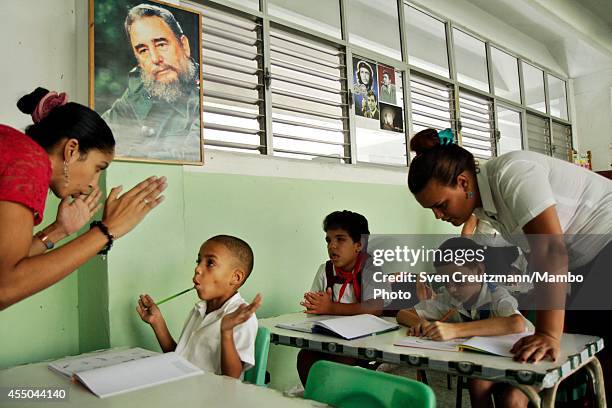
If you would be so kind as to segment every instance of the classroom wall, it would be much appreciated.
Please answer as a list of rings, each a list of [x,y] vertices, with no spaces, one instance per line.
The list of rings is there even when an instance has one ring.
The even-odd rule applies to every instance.
[[[575,131],[579,135],[578,146],[580,152],[592,151],[593,170],[612,170],[612,67],[588,75],[582,76],[573,80],[573,84],[575,96],[574,102],[576,113]]]
[[[387,170],[363,166],[348,166],[207,152],[204,168],[115,162],[107,172],[103,182],[109,188],[122,183],[126,189],[150,174],[165,175],[169,181],[166,201],[130,234],[118,240],[106,261],[97,258],[60,283],[0,313],[0,326],[4,328],[0,346],[0,367],[58,357],[110,346],[137,345],[158,349],[152,331],[140,321],[134,309],[138,294],[146,292],[159,299],[189,286],[199,245],[208,237],[221,233],[237,234],[250,242],[255,252],[255,270],[241,293],[249,301],[258,291],[264,294],[264,302],[258,314],[263,317],[300,309],[298,303],[304,291],[309,288],[317,267],[326,257],[321,221],[332,210],[348,208],[368,216],[373,233],[449,233],[453,228],[434,219],[431,213],[418,207],[405,185],[406,170]],[[22,128],[30,121],[14,105],[18,97],[39,85],[68,91],[77,101],[86,102],[86,22],[83,10],[84,0],[23,0],[19,2],[0,2],[0,25],[4,33],[20,33],[4,36],[7,59],[13,63],[0,65],[3,91],[0,101],[1,122]],[[478,32],[555,70],[541,44],[479,14],[471,18],[451,1],[437,1],[430,8],[447,7],[450,12],[438,11]],[[274,387],[280,389],[298,382],[294,368],[295,350],[273,346],[269,363]],[[170,328],[177,338],[186,315],[196,300],[194,294],[189,294],[162,306]],[[52,221],[58,201],[50,197],[46,219]]]
[[[255,254],[255,269],[240,293],[249,301],[258,293],[263,294],[263,304],[257,315],[263,317],[301,310],[299,303],[305,291],[309,289],[319,264],[326,259],[324,236],[321,225],[323,217],[331,211],[348,208],[366,215],[372,232],[383,233],[450,232],[452,228],[434,219],[430,211],[420,208],[405,185],[396,185],[274,177],[182,171],[180,167],[172,166],[115,163],[107,172],[107,187],[121,183],[128,186],[151,174],[166,175],[169,183],[165,201],[132,233],[118,241],[108,257],[110,334],[111,346],[136,345],[159,349],[152,331],[138,316],[134,309],[139,293],[148,293],[158,300],[190,286],[197,252],[202,242],[213,235],[225,233],[239,236],[251,244]],[[282,389],[298,382],[295,367],[295,351],[273,346],[270,359],[274,387]],[[194,292],[162,306],[170,330],[177,339],[187,314],[197,299]]]
[[[65,90],[71,97],[75,92],[75,5],[74,0],[29,0],[25,1],[0,1],[0,23],[3,41],[3,62],[0,66],[0,75],[2,86],[2,95],[0,99],[0,122],[21,129],[32,122],[30,118],[18,111],[15,105],[18,99],[38,86]],[[78,274],[73,274],[58,284],[20,303],[0,312],[0,325],[2,332],[0,339],[0,368],[78,353],[79,348],[78,293]],[[58,201],[51,196],[47,202],[43,227],[54,220]]]

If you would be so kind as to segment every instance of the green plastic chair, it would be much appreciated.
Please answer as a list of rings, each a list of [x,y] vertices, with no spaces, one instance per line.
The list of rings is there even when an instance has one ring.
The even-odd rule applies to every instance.
[[[261,386],[266,386],[265,382],[266,380],[266,370],[270,344],[270,329],[259,326],[255,343],[255,365],[244,373],[244,381],[250,383]]]
[[[328,404],[340,408],[359,408],[363,407],[374,408],[410,407],[436,408],[435,395],[429,386],[411,379],[384,373],[322,360],[314,364],[310,370],[305,390],[304,398]]]

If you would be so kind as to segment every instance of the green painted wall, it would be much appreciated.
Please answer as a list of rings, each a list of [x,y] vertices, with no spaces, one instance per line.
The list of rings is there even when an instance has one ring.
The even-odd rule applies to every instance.
[[[78,297],[77,293],[78,279],[77,274],[72,274],[57,284],[30,297],[0,312],[0,326],[2,330],[0,341],[0,369],[15,365],[60,357],[72,354],[78,354],[79,346]],[[43,223],[36,230],[41,229],[54,221],[59,200],[52,195],[47,200]]]
[[[78,269],[78,287],[79,319],[78,323],[79,331],[79,352],[82,353],[110,347],[109,310],[108,271],[108,261],[100,256],[96,256]],[[106,193],[106,177],[101,177],[99,187],[105,197]],[[101,220],[103,209],[94,217]],[[90,226],[86,225],[83,229],[87,230]]]
[[[7,366],[114,346],[138,346],[159,350],[151,328],[141,321],[135,310],[138,295],[146,292],[158,300],[190,286],[197,252],[201,243],[211,236],[222,233],[240,236],[252,245],[255,253],[255,269],[240,293],[248,300],[260,292],[264,300],[257,316],[266,317],[300,310],[299,301],[310,286],[318,265],[326,259],[324,236],[321,225],[324,216],[333,210],[348,209],[364,214],[368,219],[372,233],[448,233],[454,230],[434,219],[430,211],[421,209],[405,186],[189,172],[178,166],[140,164],[116,162],[107,170],[103,188],[109,190],[120,183],[126,190],[150,175],[167,176],[169,186],[165,194],[166,200],[129,234],[118,240],[106,260],[97,257],[59,284],[1,313],[0,324],[10,334],[3,336],[0,352],[0,365]],[[273,345],[269,362],[273,388],[284,389],[299,382],[295,368],[296,350]],[[188,312],[199,299],[191,292],[162,306],[169,328],[177,340]],[[46,219],[53,219],[58,200],[50,199]]]
[[[130,234],[119,241],[109,255],[109,310],[111,346],[136,345],[159,349],[152,330],[140,320],[134,309],[138,295],[145,292],[158,299],[190,287],[197,252],[201,243],[211,236],[223,233],[240,236],[252,245],[255,255],[255,269],[240,293],[249,301],[257,292],[262,293],[264,300],[257,316],[264,317],[300,310],[299,301],[310,286],[318,265],[326,259],[324,236],[321,225],[324,215],[338,209],[349,209],[367,215],[372,233],[447,233],[452,230],[434,219],[430,211],[420,208],[405,186],[386,185],[188,172],[183,172],[181,167],[116,163],[107,171],[107,188],[122,183],[127,188],[150,174],[165,175],[169,182],[165,202]],[[273,345],[269,364],[274,388],[283,389],[298,382],[294,366],[296,351]],[[195,293],[190,293],[161,307],[169,327],[177,341],[187,314],[197,299]]]

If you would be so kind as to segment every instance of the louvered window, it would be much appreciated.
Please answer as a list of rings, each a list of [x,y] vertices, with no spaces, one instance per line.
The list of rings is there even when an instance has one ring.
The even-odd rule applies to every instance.
[[[539,116],[527,113],[527,134],[528,150],[538,152],[547,155],[551,155],[551,142],[549,124],[549,120]]]
[[[203,16],[203,37],[202,41],[203,53],[203,102],[204,142],[206,148],[246,152],[259,154],[265,152],[264,94],[262,69],[263,63],[261,23],[206,7],[198,6]]]
[[[554,157],[564,160],[568,161],[572,161],[572,150],[571,127],[563,124],[557,123],[553,121],[552,128],[552,153]]]
[[[488,159],[495,156],[496,148],[494,136],[494,132],[492,108],[492,101],[466,92],[460,92],[460,102],[461,142],[462,146],[468,150],[476,157],[482,159]]]
[[[315,160],[327,160],[350,163],[350,144],[348,134],[348,95],[346,85],[345,55],[343,50],[328,44],[299,36],[279,28],[272,27],[270,34],[271,88],[272,97],[273,149],[275,156],[279,156]]]
[[[426,128],[433,128],[440,130],[447,128],[455,128],[454,105],[452,86],[418,75],[412,74],[410,79],[411,101],[411,108],[413,131],[415,133]]]

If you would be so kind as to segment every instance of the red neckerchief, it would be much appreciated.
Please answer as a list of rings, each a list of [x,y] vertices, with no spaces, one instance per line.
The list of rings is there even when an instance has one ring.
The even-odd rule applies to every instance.
[[[338,299],[338,304],[340,301],[348,284],[352,283],[354,292],[357,299],[361,299],[361,290],[359,282],[358,275],[361,271],[363,261],[365,257],[360,253],[355,264],[354,268],[350,271],[346,271],[341,268],[336,268],[334,265],[334,269],[337,276],[344,280],[339,292]]]

